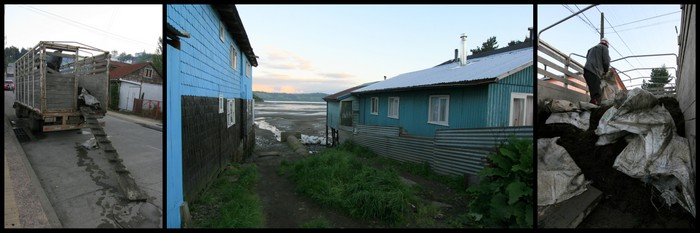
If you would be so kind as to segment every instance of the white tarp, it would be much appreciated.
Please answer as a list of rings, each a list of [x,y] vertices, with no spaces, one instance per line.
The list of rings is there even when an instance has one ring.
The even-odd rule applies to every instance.
[[[545,124],[550,124],[559,123],[570,124],[585,131],[588,130],[590,123],[590,113],[588,110],[599,107],[596,105],[584,102],[573,103],[565,100],[552,100],[545,103],[548,109],[551,113],[547,120],[546,120]]]
[[[541,138],[537,140],[537,206],[545,206],[562,202],[585,192],[590,181],[586,181],[581,170],[563,147],[555,143],[560,137],[553,138]]]
[[[82,89],[81,93],[78,98],[84,100],[86,105],[94,107],[99,107],[99,101],[94,96],[90,95],[86,89]]]
[[[694,186],[693,171],[691,167],[688,140],[676,135],[676,129],[672,117],[665,107],[658,105],[658,101],[651,93],[638,88],[631,91],[624,102],[617,108],[612,106],[603,116],[595,132],[600,137],[595,145],[603,145],[611,143],[628,134],[636,135],[616,159],[612,167],[630,176],[651,184],[663,194],[661,195],[669,206],[678,203],[695,217]]]
[[[590,123],[590,111],[584,111],[582,112],[570,112],[552,113],[546,121],[545,124],[561,123],[570,124],[580,129],[585,131],[589,129]]]

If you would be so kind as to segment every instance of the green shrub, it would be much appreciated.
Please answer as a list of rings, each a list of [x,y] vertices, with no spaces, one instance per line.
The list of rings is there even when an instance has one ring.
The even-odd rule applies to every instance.
[[[467,191],[473,199],[470,203],[469,221],[488,227],[506,227],[529,228],[533,226],[533,145],[533,140],[510,138],[508,143],[499,147],[497,153],[493,153],[488,156],[489,165],[482,170],[479,175],[483,178],[479,185],[470,187]]]

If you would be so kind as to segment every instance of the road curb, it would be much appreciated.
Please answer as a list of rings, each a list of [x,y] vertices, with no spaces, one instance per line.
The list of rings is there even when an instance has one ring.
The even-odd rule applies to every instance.
[[[4,119],[5,127],[5,142],[13,145],[16,149],[16,155],[21,159],[25,169],[28,174],[31,181],[31,184],[34,188],[34,190],[38,197],[43,211],[47,219],[50,226],[54,228],[63,228],[63,227],[55,211],[35,173],[20,143],[12,130],[11,125],[9,120],[6,115]],[[5,154],[7,159],[8,154]]]
[[[140,120],[141,117],[137,116],[133,116],[119,113],[117,112],[111,111],[107,111],[107,115],[123,120],[129,121],[143,126],[152,129],[157,130],[162,132],[162,126],[159,127],[156,122],[148,120]]]

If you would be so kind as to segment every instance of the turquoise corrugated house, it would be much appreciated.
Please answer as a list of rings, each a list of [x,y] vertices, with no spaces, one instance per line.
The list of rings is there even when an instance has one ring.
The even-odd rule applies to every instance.
[[[167,166],[166,218],[168,228],[178,228],[184,225],[181,213],[188,211],[186,203],[192,201],[205,186],[214,179],[224,166],[231,162],[239,162],[251,154],[255,141],[252,113],[253,100],[252,95],[252,67],[257,65],[256,57],[251,46],[239,15],[234,5],[170,5],[166,5],[167,19],[166,23],[167,75]]]
[[[339,92],[325,97],[322,99],[327,102],[326,123],[326,136],[327,142],[332,145],[335,145],[351,138],[352,129],[357,126],[359,115],[359,103],[356,97],[351,94],[352,91],[356,90],[375,83],[377,82],[369,82]],[[329,129],[330,131],[330,140],[329,137]]]
[[[371,126],[389,126],[401,128],[401,135],[409,135],[432,138],[437,129],[482,128],[490,127],[531,126],[533,121],[533,85],[534,81],[533,52],[532,44],[528,42],[466,57],[465,51],[460,56],[431,68],[407,73],[352,91],[359,104],[359,124]]]

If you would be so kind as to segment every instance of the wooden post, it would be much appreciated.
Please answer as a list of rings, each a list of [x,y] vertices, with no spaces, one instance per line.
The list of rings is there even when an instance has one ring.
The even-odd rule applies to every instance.
[[[604,36],[604,14],[605,13],[601,12],[601,23],[600,38],[601,40]]]

